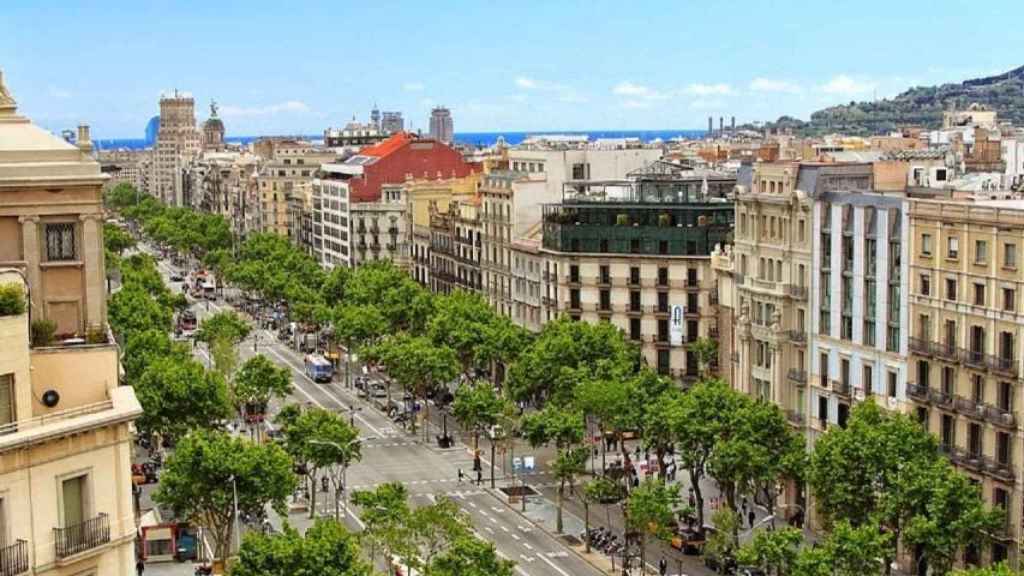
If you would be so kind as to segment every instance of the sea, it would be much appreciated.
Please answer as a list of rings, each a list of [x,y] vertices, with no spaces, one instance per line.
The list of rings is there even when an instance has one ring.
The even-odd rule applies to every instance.
[[[707,132],[703,130],[681,129],[677,130],[604,130],[582,131],[545,131],[475,132],[455,133],[455,142],[481,148],[493,146],[501,136],[508,145],[516,145],[530,137],[549,135],[569,135],[573,136],[586,135],[589,140],[625,138],[637,138],[646,143],[657,140],[666,141],[679,138],[694,140],[704,138]],[[97,139],[93,141],[94,147],[103,150],[125,149],[138,150],[153,145],[142,138],[136,139]],[[229,136],[224,139],[230,143],[246,145],[264,136]],[[316,142],[322,140],[322,135],[298,135],[294,137]]]

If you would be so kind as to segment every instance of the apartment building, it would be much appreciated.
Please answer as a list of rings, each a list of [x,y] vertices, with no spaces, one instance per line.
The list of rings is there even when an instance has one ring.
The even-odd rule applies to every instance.
[[[332,163],[322,165],[317,177],[313,181],[311,186],[312,208],[312,254],[321,265],[328,268],[351,265],[351,257],[349,227],[349,190],[347,181],[338,173],[336,165]]]
[[[424,286],[433,287],[431,263],[432,249],[432,238],[431,219],[433,214],[447,213],[452,202],[467,201],[477,195],[477,191],[481,181],[481,175],[474,173],[462,178],[435,180],[412,180],[403,184],[408,207],[407,231],[410,247],[409,270],[414,279]],[[481,217],[478,207],[477,220]]]
[[[401,268],[407,268],[409,264],[408,209],[404,187],[399,184],[383,184],[379,200],[374,201],[354,202],[349,204],[350,216],[351,262],[354,267],[375,260],[390,260]]]
[[[132,503],[130,461],[133,421],[142,411],[131,387],[118,386],[118,348],[106,327],[101,192],[106,179],[92,156],[88,127],[80,126],[76,147],[53,136],[22,118],[0,75],[0,234],[0,285],[12,285],[23,291],[30,304],[23,313],[0,316],[0,569],[5,574],[71,574],[129,576],[134,574],[135,517]],[[54,342],[30,342],[31,324],[44,319],[56,322],[58,336]]]
[[[696,173],[662,161],[633,172],[628,180],[567,182],[562,202],[544,205],[542,252],[544,256],[542,307],[544,323],[564,313],[577,320],[611,322],[623,330],[627,337],[639,343],[646,361],[660,373],[682,383],[695,380],[700,374],[698,360],[688,344],[700,337],[714,337],[717,331],[714,291],[715,279],[710,266],[710,255],[714,246],[730,241],[734,219],[734,206],[726,198],[735,185],[735,177],[713,173]]]
[[[543,273],[546,256],[541,252],[542,240],[542,226],[539,222],[535,227],[523,236],[513,239],[511,246],[512,270],[512,319],[516,324],[536,333],[540,330],[544,321],[542,297],[544,293]]]
[[[149,183],[150,187],[147,191],[167,204],[177,206],[192,206],[190,199],[185,197],[184,170],[202,148],[202,135],[196,125],[194,109],[194,100],[191,95],[174,90],[173,95],[165,95],[160,98],[160,120],[152,163],[152,177]]]
[[[1020,392],[1022,323],[1021,287],[1023,280],[1019,252],[1024,244],[1024,202],[974,203],[921,200],[911,203],[909,225],[911,290],[909,296],[911,335],[909,341],[911,382],[907,392],[917,418],[935,435],[953,463],[981,486],[983,497],[993,506],[1007,511],[1007,522],[987,550],[971,550],[965,560],[1016,561],[1021,538],[1022,474],[1020,415],[1022,396]]]
[[[455,290],[473,291],[478,292],[482,289],[480,258],[482,247],[482,228],[480,218],[480,196],[474,196],[462,199],[453,198],[444,213],[434,206],[430,216],[430,289],[436,293],[449,294]]]
[[[298,242],[297,231],[301,228],[296,219],[301,218],[301,212],[296,211],[294,198],[305,203],[308,195],[310,206],[312,202],[311,184],[321,164],[331,162],[336,158],[333,151],[315,147],[307,142],[283,139],[268,139],[253,145],[258,154],[266,158],[260,169],[258,178],[262,231],[282,235]]]
[[[719,324],[729,332],[719,335],[721,375],[737,389],[781,406],[793,424],[803,429],[806,412],[806,390],[809,368],[807,344],[809,325],[808,289],[812,270],[812,198],[798,187],[801,166],[795,162],[775,162],[743,167],[739,174],[735,194],[736,227],[732,249],[721,247],[713,257],[713,267],[719,279],[718,292],[721,300]]]
[[[811,325],[809,348],[811,366],[808,431],[811,442],[830,425],[845,426],[852,403],[870,398],[893,410],[903,409],[906,402],[908,323],[908,219],[907,200],[900,196],[884,196],[872,192],[872,170],[870,165],[847,165],[834,168],[828,176],[812,168],[823,185],[810,195],[814,198],[812,232],[814,273],[810,279]]]

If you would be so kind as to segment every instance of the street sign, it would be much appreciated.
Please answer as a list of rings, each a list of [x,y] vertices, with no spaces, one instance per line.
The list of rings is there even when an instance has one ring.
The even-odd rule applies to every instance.
[[[524,469],[527,471],[533,471],[535,468],[535,460],[533,456],[525,456],[523,460]]]
[[[523,462],[521,457],[514,457],[513,460],[513,470],[517,472],[521,471],[523,466]]]

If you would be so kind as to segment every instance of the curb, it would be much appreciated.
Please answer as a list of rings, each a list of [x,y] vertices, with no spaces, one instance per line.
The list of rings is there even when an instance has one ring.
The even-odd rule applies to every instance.
[[[574,547],[561,541],[560,535],[550,532],[543,526],[528,517],[517,508],[508,503],[507,498],[504,494],[501,494],[499,489],[492,489],[485,486],[485,490],[501,502],[507,508],[511,510],[526,521],[549,536],[561,544],[579,559],[592,567],[602,574],[614,574],[603,567],[598,565],[582,554]]]

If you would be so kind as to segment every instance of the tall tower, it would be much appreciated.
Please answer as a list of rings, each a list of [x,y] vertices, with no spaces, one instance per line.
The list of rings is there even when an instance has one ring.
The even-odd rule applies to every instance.
[[[381,114],[376,104],[375,103],[370,115],[370,119],[371,123],[376,129],[381,130]]]
[[[430,137],[446,144],[451,144],[453,140],[453,120],[449,109],[442,107],[437,107],[432,110],[430,119],[429,132]]]
[[[218,107],[215,101],[211,101],[210,108],[210,117],[203,125],[203,150],[223,151],[224,145],[225,128],[222,121],[218,116]]]
[[[201,150],[202,136],[196,125],[194,109],[194,100],[191,95],[175,90],[173,94],[162,96],[160,100],[160,123],[155,150],[155,158],[152,164],[154,173],[151,181],[154,188],[148,191],[169,205],[184,206],[182,174],[185,167]]]
[[[710,116],[708,118],[708,122],[707,137],[709,138],[713,137],[713,118],[714,117]]]

